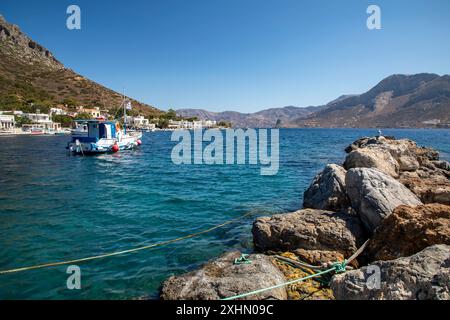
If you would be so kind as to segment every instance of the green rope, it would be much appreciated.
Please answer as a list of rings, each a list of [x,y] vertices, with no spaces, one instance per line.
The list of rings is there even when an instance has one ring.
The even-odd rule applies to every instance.
[[[348,260],[344,260],[343,262],[337,262],[333,263],[331,268],[311,275],[306,276],[302,278],[293,280],[288,282],[266,288],[261,289],[238,295],[226,298],[220,300],[233,300],[253,295],[257,294],[282,287],[300,282],[309,279],[317,277],[322,275],[327,274],[333,271],[337,274],[346,272],[346,268],[349,263],[358,257],[368,244],[370,240],[369,238]]]
[[[332,268],[307,276],[304,277],[299,279],[291,280],[291,281],[265,288],[234,296],[226,298],[220,299],[224,301],[229,300],[233,300],[253,295],[257,294],[282,287],[300,282],[309,279],[323,275],[329,273],[333,271],[337,271],[337,269],[334,265]]]
[[[346,272],[346,268],[348,263],[347,260],[342,261],[344,262],[337,262],[332,265],[336,272],[337,273],[342,273]]]
[[[234,264],[237,265],[247,264],[251,264],[252,262],[251,260],[247,259],[248,255],[249,254],[241,254],[241,257],[234,260]]]

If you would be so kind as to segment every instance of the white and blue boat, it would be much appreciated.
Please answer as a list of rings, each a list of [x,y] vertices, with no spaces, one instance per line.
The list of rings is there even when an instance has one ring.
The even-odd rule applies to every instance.
[[[135,148],[142,144],[141,140],[142,136],[142,132],[136,132],[126,133],[126,126],[122,131],[120,124],[114,121],[89,120],[85,122],[87,123],[87,136],[73,136],[71,142],[68,143],[67,149],[74,154],[88,154],[115,153],[124,150],[130,150]]]

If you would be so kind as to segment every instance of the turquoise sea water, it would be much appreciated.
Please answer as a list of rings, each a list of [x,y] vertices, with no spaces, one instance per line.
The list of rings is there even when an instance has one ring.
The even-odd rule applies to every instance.
[[[117,154],[92,157],[76,157],[68,155],[65,149],[69,137],[0,137],[0,270],[64,260],[74,259],[121,250],[175,238],[204,229],[249,212],[258,216],[295,210],[301,207],[303,192],[315,174],[326,164],[332,162],[342,163],[345,155],[343,149],[359,137],[376,134],[376,130],[348,129],[282,129],[280,133],[280,170],[276,176],[260,176],[260,166],[242,165],[188,165],[178,166],[171,163],[170,154],[175,143],[170,141],[170,132],[146,133],[143,138],[144,143],[139,150]],[[162,281],[170,275],[185,272],[230,249],[252,250],[251,224],[254,216],[202,236],[156,249],[81,263],[82,290],[70,290],[66,289],[67,265],[0,276],[0,299],[111,299],[156,298]],[[431,146],[440,151],[443,159],[450,160],[450,130],[384,130],[383,134],[414,139],[421,145]]]

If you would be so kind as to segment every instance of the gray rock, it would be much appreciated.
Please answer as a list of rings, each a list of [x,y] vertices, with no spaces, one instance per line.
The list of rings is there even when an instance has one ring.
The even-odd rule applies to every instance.
[[[285,282],[286,280],[282,272],[275,266],[270,257],[262,254],[253,254],[248,257],[253,263],[247,264],[235,265],[233,261],[241,256],[241,252],[235,251],[226,253],[217,259],[206,264],[199,269],[180,276],[173,276],[164,282],[161,293],[161,298],[165,300],[216,300],[237,295],[279,284]],[[253,300],[272,299],[287,300],[287,295],[286,289],[282,287],[245,298],[243,299]]]
[[[269,217],[265,217],[259,218],[254,222],[252,231],[255,247],[260,250],[265,251],[271,250],[276,251],[282,251],[287,250],[292,251],[298,249],[336,251],[348,256],[352,254],[359,246],[364,239],[364,231],[360,221],[359,217],[349,215],[345,213],[336,213],[328,211],[311,209],[305,209],[293,213],[276,215]]]
[[[388,261],[379,261],[360,269],[333,276],[331,285],[335,298],[339,300],[435,300],[437,299],[450,300],[450,246],[446,245],[435,245],[429,247],[418,253],[411,256]]]
[[[407,205],[414,206],[423,204],[418,197],[402,184],[393,178],[375,169],[364,168],[350,169],[346,175],[346,179],[347,193],[350,199],[353,208],[358,214],[369,232],[373,232],[381,223],[383,219],[393,212],[395,208],[401,205]]]
[[[399,164],[394,158],[389,151],[379,145],[370,145],[370,146],[352,151],[346,158],[344,164],[344,168],[348,170],[354,168],[373,168],[377,169],[382,172],[393,177],[397,178],[399,174]]]
[[[349,207],[350,203],[345,190],[345,180],[346,170],[341,166],[334,164],[330,164],[325,167],[323,171],[316,176],[308,189],[304,192],[304,208],[309,208],[334,211],[339,211]]]

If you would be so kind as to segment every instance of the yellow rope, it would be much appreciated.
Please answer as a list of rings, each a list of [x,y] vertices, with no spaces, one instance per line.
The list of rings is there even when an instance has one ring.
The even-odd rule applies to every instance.
[[[0,275],[20,272],[24,271],[56,266],[71,264],[109,257],[130,253],[154,248],[170,244],[184,240],[202,235],[223,227],[249,216],[254,213],[247,213],[237,218],[227,221],[223,223],[202,231],[174,239],[169,240],[149,245],[144,246],[121,251],[115,252],[94,256],[77,259],[73,260],[63,261],[32,266],[0,271]]]

